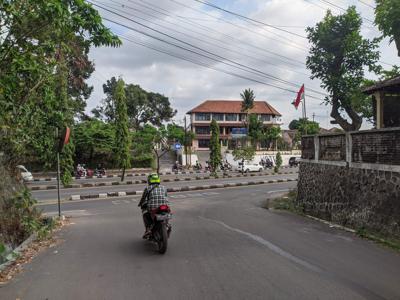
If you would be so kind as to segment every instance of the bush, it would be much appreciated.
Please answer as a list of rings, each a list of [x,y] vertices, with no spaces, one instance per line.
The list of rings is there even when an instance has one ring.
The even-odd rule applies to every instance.
[[[132,157],[131,160],[131,166],[134,168],[152,168],[155,164],[154,159],[152,155],[143,155],[141,156]]]
[[[32,197],[28,189],[13,179],[0,163],[0,176],[2,179],[0,182],[0,244],[11,246],[13,248],[17,246],[27,238],[31,234],[36,231],[41,227],[40,212],[34,207],[35,201]]]

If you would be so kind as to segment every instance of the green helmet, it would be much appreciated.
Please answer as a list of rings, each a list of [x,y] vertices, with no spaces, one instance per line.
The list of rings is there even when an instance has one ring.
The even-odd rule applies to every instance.
[[[159,175],[155,173],[153,173],[149,175],[147,179],[149,185],[150,184],[160,184],[160,180],[161,182]]]

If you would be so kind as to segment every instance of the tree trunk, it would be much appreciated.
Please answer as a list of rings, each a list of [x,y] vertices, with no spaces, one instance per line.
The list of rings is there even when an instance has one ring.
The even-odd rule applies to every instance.
[[[121,182],[125,181],[124,180],[125,174],[125,166],[122,171]]]
[[[395,34],[394,38],[397,50],[398,50],[398,55],[400,58],[400,35],[396,36]]]
[[[332,108],[330,116],[335,119],[338,124],[346,131],[355,131],[359,130],[362,124],[362,117],[359,116],[352,108],[347,106],[343,107],[348,115],[352,121],[352,123],[350,123],[340,115],[339,109],[340,105],[339,106],[339,101],[337,98],[333,97],[332,102]]]

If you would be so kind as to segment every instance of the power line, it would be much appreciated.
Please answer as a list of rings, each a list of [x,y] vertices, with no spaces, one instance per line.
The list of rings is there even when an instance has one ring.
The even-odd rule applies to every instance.
[[[367,3],[362,0],[358,0],[358,1],[366,6],[371,8],[373,9],[377,8],[373,6],[368,3]]]
[[[327,4],[340,10],[345,12],[346,11],[348,10],[344,8],[329,1],[325,0],[319,0],[319,1]],[[360,17],[363,19],[373,24],[374,24],[374,21],[371,20],[367,18],[363,17]]]
[[[242,43],[242,41],[233,36],[203,25],[192,21],[186,20],[181,20],[181,22],[185,23],[198,28],[201,28],[207,32],[213,32],[226,37],[234,41],[238,42],[238,44]],[[277,56],[294,62],[299,63],[303,66],[304,66],[304,62],[300,61],[294,59],[263,48],[262,48],[255,44],[251,43],[245,43],[248,45],[263,52]],[[152,5],[152,7],[139,3],[135,2],[137,1],[128,0],[129,2],[134,3],[141,6],[146,8],[157,12],[163,15],[170,17],[179,17],[178,15],[169,13],[163,13],[168,11],[158,6]],[[183,6],[194,10],[197,11],[196,9],[190,7],[183,4],[182,3]],[[155,8],[156,7],[160,10],[156,10]],[[181,3],[174,1],[177,3],[181,4]],[[228,22],[228,25],[232,23]],[[237,25],[233,23],[232,24],[233,25]],[[199,11],[200,12],[202,13],[202,11]]]
[[[176,58],[182,60],[186,61],[202,66],[206,68],[211,69],[236,77],[264,85],[269,86],[288,92],[297,94],[298,93],[294,90],[287,89],[273,84],[268,83],[252,78],[235,73],[207,64],[203,62],[201,62],[185,57],[180,56],[170,52],[160,49],[158,49],[153,46],[149,44],[143,43],[136,41],[134,41],[122,36],[119,36],[119,37],[132,43],[140,45],[147,48]],[[318,100],[322,100],[321,99],[313,97],[314,96],[307,96]]]
[[[104,18],[105,19],[131,30],[160,41],[179,48],[215,61],[250,73],[276,81],[290,85],[298,87],[298,84],[287,81],[280,78],[259,70],[245,65],[230,59],[226,58],[194,45],[177,38],[146,25],[131,19],[125,16],[115,12],[107,8],[92,2],[86,1],[93,5],[118,16],[150,30],[186,45],[192,48],[197,49],[207,54],[211,55],[211,57],[200,52],[197,52],[189,49],[152,35],[142,31],[120,23]],[[326,94],[320,92],[313,89],[309,89],[314,93],[319,94],[325,96]],[[213,56],[217,57],[218,59],[214,58]]]
[[[250,22],[256,23],[265,26],[270,27],[283,32],[299,37],[306,39],[307,39],[307,37],[290,31],[268,24],[245,16],[235,12],[222,8],[212,3],[206,1],[198,0],[193,0],[195,1],[214,8],[227,13],[235,16]]]
[[[160,38],[150,35],[142,31],[133,28],[116,21],[110,19],[103,16],[103,19],[115,24],[131,30],[153,38],[160,41],[164,42],[191,53],[193,53],[218,62],[223,63],[229,66],[234,67],[234,66],[215,59],[202,54],[184,47],[175,44],[164,40]],[[269,83],[264,82],[257,79],[251,78],[247,76],[242,75],[221,69],[213,66],[206,65],[211,68],[222,72],[228,74],[258,83],[270,86],[293,93],[297,93],[296,91],[285,88]],[[169,55],[174,56],[180,59],[189,60],[194,63],[198,64],[207,65],[203,62],[194,61],[193,59],[183,58],[174,54],[169,53]],[[310,95],[307,97],[315,99],[320,100],[322,99]],[[138,41],[133,43],[139,43]],[[153,47],[152,45],[148,47]],[[163,51],[166,52],[168,51]]]
[[[225,50],[234,53],[250,58],[254,60],[261,61],[276,67],[276,68],[285,70],[307,76],[309,75],[292,69],[288,69],[282,68],[273,63],[269,61],[264,60],[251,55],[248,55],[230,48],[224,47],[218,44],[212,43],[187,34],[184,32],[178,31],[169,27],[164,27],[172,31],[177,32],[183,35],[189,36],[190,38],[195,39]],[[125,8],[126,8],[141,12],[148,16],[155,18],[156,18],[156,16],[137,9],[131,7],[123,4],[121,5]],[[214,38],[202,33],[197,31],[198,32],[191,30],[194,32],[198,34],[214,40],[219,42],[223,42],[222,40]],[[156,25],[162,27],[164,26],[162,26],[156,23],[140,17],[138,17],[134,15],[130,15],[130,16],[134,16],[140,19],[142,19],[148,22]],[[162,20],[162,21],[173,25],[176,26],[176,24],[168,21],[166,20]],[[241,48],[242,47],[238,46],[235,47]],[[299,63],[303,63],[299,61]],[[120,11],[122,10],[117,10]]]
[[[246,27],[242,26],[239,25],[229,21],[222,18],[216,18],[216,17],[201,10],[192,7],[178,1],[174,0],[168,0],[179,5],[198,12],[216,19],[221,20],[226,23],[241,29],[263,37],[283,43],[283,41],[274,39],[268,36],[263,35],[259,32],[252,30]],[[301,50],[309,50],[302,46],[297,43],[296,43],[291,40],[276,33],[272,31],[267,30],[263,27],[257,26],[267,32],[271,33],[275,35],[276,35],[282,39],[284,39],[290,43],[284,43],[292,47],[297,48]]]

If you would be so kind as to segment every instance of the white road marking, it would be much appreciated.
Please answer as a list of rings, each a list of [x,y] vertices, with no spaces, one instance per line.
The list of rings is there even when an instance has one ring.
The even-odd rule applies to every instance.
[[[121,204],[120,201],[121,200],[114,200],[113,199],[112,204],[117,205]]]
[[[122,200],[123,202],[128,204],[132,202],[128,200]]]
[[[323,272],[320,268],[309,263],[289,253],[272,243],[266,240],[259,236],[230,226],[221,221],[210,219],[200,216],[201,219],[215,223],[220,225],[231,231],[238,233],[247,237],[253,240],[266,247],[277,254],[289,260],[309,269],[316,272]]]
[[[90,213],[89,213],[85,210],[64,210],[66,211],[61,211],[62,215],[71,216],[85,216],[94,215]],[[53,211],[55,212],[48,212],[44,213],[44,215],[49,216],[54,216],[58,215],[58,211]]]
[[[201,194],[208,196],[211,195],[218,195],[221,193],[215,192],[206,192],[204,193]]]

